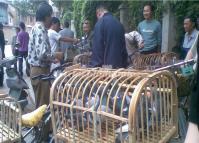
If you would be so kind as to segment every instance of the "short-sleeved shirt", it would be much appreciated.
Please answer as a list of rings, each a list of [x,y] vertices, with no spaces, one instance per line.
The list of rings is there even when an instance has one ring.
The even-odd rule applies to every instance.
[[[196,36],[196,37],[191,48],[190,49],[194,60],[197,61],[198,56],[197,53],[197,48],[198,40],[199,36],[198,38],[199,34],[199,32]],[[194,64],[193,69],[196,70],[196,66],[198,65]]]
[[[60,50],[59,41],[61,37],[61,35],[54,30],[50,29],[48,31],[48,35],[51,48],[51,52],[53,53]]]
[[[194,40],[191,48],[190,49],[194,59],[197,59],[197,42],[199,34],[199,33],[198,33],[195,38],[195,40]]]
[[[74,38],[74,32],[72,31],[68,28],[65,28],[58,33],[63,37],[67,37]],[[60,42],[60,45],[63,52],[65,52],[66,49],[72,47],[72,43],[70,42]]]
[[[28,51],[29,36],[29,34],[28,33],[24,31],[20,31],[18,34],[17,39],[20,45],[21,46],[17,49],[20,51]]]
[[[54,57],[51,53],[51,49],[49,41],[48,34],[47,30],[42,22],[36,22],[36,23],[33,27],[30,33],[30,37],[28,49],[28,62],[33,66],[48,67],[50,66],[52,61],[54,58]]]
[[[127,33],[125,35],[126,44],[126,48],[129,56],[130,55],[131,55],[135,53],[136,52],[138,52],[138,48],[137,46],[141,44],[143,42],[143,38],[142,38],[141,34],[136,31],[131,31],[133,32]]]
[[[154,49],[158,46],[161,46],[162,36],[161,24],[156,20],[155,21],[154,19],[149,21],[145,20],[139,23],[138,27],[138,31],[142,36],[144,40],[144,48],[140,50],[140,52],[145,51],[149,51]]]
[[[195,29],[194,29],[191,34],[185,33],[183,45],[183,51],[187,54],[190,48],[191,48],[195,41],[198,33],[199,32]],[[195,54],[197,52],[196,50]]]

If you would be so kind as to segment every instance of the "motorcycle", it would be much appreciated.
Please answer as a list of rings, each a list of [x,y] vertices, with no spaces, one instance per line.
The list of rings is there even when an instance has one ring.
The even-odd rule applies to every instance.
[[[0,66],[1,68],[5,67],[6,69],[7,78],[6,81],[7,86],[9,89],[9,96],[13,97],[17,102],[18,100],[20,104],[22,109],[23,110],[28,103],[28,98],[27,100],[28,95],[29,95],[27,90],[29,89],[28,84],[26,82],[14,66],[14,63],[15,65],[17,61],[17,57],[10,57],[8,58],[4,58],[4,59],[0,61]]]

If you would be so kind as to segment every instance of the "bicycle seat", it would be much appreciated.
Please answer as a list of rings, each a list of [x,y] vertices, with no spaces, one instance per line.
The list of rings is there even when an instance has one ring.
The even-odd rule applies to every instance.
[[[32,112],[22,115],[22,125],[28,127],[33,127],[37,125],[41,120],[43,116],[44,115],[47,108],[47,105],[43,105],[41,106]]]

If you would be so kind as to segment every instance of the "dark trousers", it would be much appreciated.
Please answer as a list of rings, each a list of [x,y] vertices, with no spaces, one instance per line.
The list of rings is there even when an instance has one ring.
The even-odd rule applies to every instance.
[[[5,58],[5,52],[4,54],[5,49],[4,45],[3,47],[1,46],[0,46],[2,53],[2,58]]]
[[[3,67],[0,67],[0,87],[3,86],[4,76],[4,74]]]
[[[198,125],[198,129],[199,127],[199,82],[197,82],[192,91],[190,103],[190,109],[189,118],[190,122],[191,122]]]
[[[26,51],[19,51],[19,55],[18,59],[19,63],[19,72],[22,76],[23,74],[23,60],[24,58],[26,62],[26,56],[27,58],[28,52]]]

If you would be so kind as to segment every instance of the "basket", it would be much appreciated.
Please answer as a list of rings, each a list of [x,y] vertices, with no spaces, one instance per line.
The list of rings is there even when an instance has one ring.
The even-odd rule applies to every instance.
[[[178,114],[178,104],[175,78],[173,76],[170,72],[166,71],[155,72],[155,73],[144,71],[126,70],[122,69],[116,70],[111,69],[111,70],[99,68],[91,69],[78,68],[64,73],[56,79],[51,88],[50,103],[54,137],[56,142],[63,142],[96,143],[100,142],[105,143],[118,143],[122,142],[129,143],[137,143],[135,142],[143,143],[148,142],[153,143],[162,142],[166,142],[173,136],[177,135],[178,121],[177,112]]]
[[[0,143],[8,143],[21,142],[21,111],[19,103],[17,103],[14,99],[7,97],[3,97],[5,98],[0,98]]]

